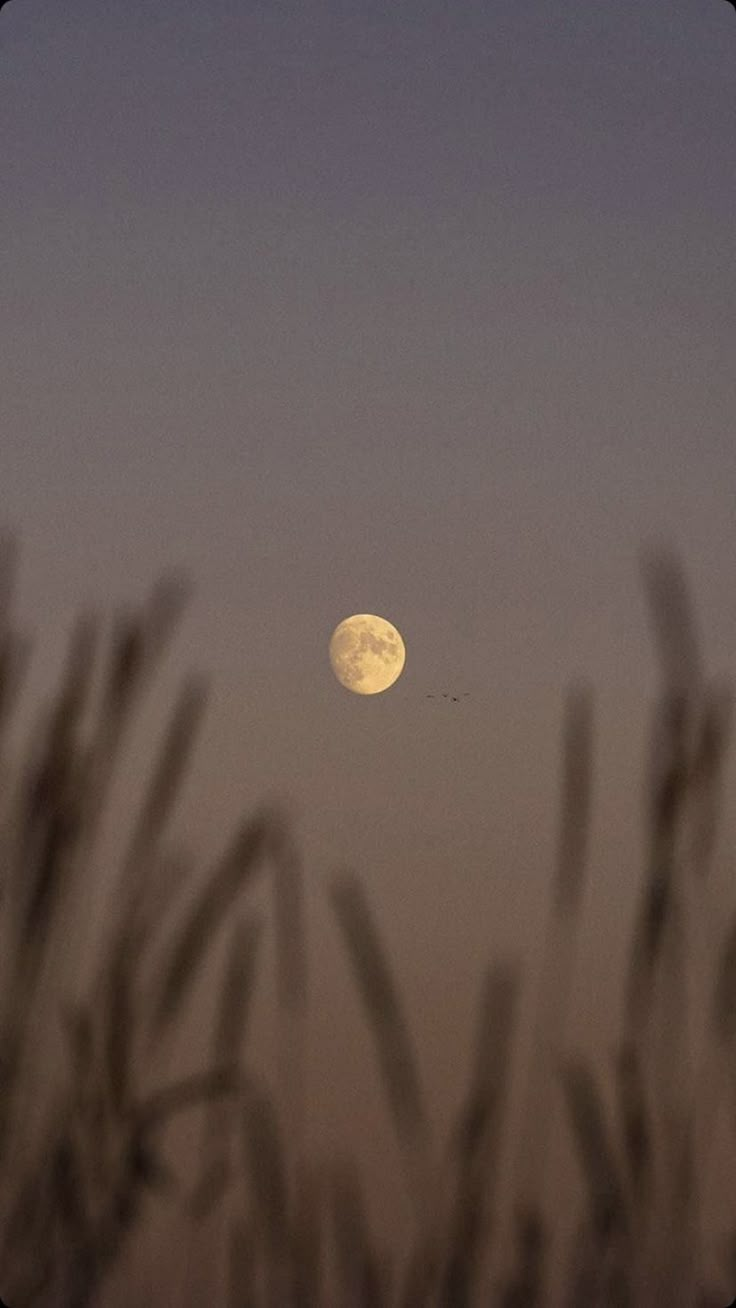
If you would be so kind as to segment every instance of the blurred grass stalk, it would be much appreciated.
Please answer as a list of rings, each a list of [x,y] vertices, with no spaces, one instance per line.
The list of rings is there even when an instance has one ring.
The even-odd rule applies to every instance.
[[[99,622],[87,615],[76,624],[61,685],[19,768],[6,757],[6,730],[19,693],[29,647],[12,624],[13,544],[0,543],[0,1178],[0,1277],[13,1304],[85,1307],[101,1302],[108,1273],[123,1259],[152,1198],[179,1202],[182,1223],[219,1219],[227,1236],[228,1308],[304,1308],[321,1303],[412,1308],[539,1308],[551,1304],[557,1215],[550,1201],[549,1142],[559,1108],[566,1114],[585,1196],[565,1260],[563,1308],[639,1308],[664,1302],[684,1308],[708,1303],[703,1196],[720,1104],[736,1118],[736,922],[724,926],[711,889],[731,724],[731,689],[707,684],[687,584],[676,556],[653,548],[642,554],[644,582],[661,674],[646,795],[644,880],[623,995],[621,1037],[603,1079],[567,1041],[569,1000],[583,909],[593,802],[594,701],[588,685],[571,686],[563,708],[561,821],[531,1053],[523,1080],[520,1139],[509,1141],[509,1098],[523,977],[513,961],[490,962],[482,981],[469,1080],[444,1147],[433,1138],[417,1051],[373,911],[358,876],[343,870],[331,880],[330,902],[374,1048],[414,1207],[414,1242],[406,1253],[381,1249],[372,1229],[371,1206],[354,1159],[321,1162],[306,1152],[305,1043],[308,985],[302,863],[285,814],[266,807],[245,818],[204,876],[170,842],[168,829],[205,707],[205,684],[194,677],[182,687],[113,883],[109,930],[100,943],[90,984],[78,986],[79,922],[98,877],[96,839],[122,749],[179,620],[188,589],[181,577],[164,578],[139,612],[119,614],[102,666]],[[278,1084],[273,1092],[249,1063],[248,1034],[266,922],[247,902],[264,871],[270,875],[280,1037]],[[182,1081],[161,1081],[175,1040],[186,1032],[190,1001],[222,933],[229,935],[207,1069]],[[201,1116],[198,1176],[188,1183],[172,1169],[164,1149],[167,1126],[182,1111]],[[509,1267],[497,1271],[501,1161],[510,1144],[514,1146],[514,1253]],[[694,1049],[695,973],[719,934],[701,1050]],[[64,1052],[64,1068],[43,1104],[37,1076],[53,1035]]]

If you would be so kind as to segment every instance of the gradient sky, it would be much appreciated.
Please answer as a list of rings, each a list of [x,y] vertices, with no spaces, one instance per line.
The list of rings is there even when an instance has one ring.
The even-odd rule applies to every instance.
[[[70,611],[88,600],[110,607],[138,597],[167,564],[185,564],[197,585],[170,675],[194,663],[213,673],[212,705],[181,828],[204,851],[219,846],[241,810],[276,792],[292,799],[313,885],[340,862],[364,872],[431,1067],[465,1058],[474,986],[489,953],[530,941],[542,920],[554,837],[561,693],[570,676],[588,675],[599,693],[598,802],[586,976],[608,976],[629,919],[640,851],[641,763],[655,670],[637,570],[638,545],[654,535],[680,548],[699,603],[710,668],[728,671],[736,644],[733,561],[736,544],[736,275],[734,271],[736,14],[724,0],[632,0],[329,2],[12,0],[0,19],[0,518],[22,535],[21,612],[45,643],[35,667],[39,686],[54,664]],[[363,699],[340,688],[327,663],[328,636],[346,614],[379,612],[399,627],[408,648],[404,675],[386,695]],[[346,998],[325,1019],[340,1055],[372,1062]],[[424,698],[446,688],[472,697],[454,706]],[[328,968],[343,968],[336,945],[324,942]]]

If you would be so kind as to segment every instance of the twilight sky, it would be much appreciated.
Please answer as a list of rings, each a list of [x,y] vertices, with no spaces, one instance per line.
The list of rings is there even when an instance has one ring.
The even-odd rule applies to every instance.
[[[546,874],[554,844],[561,693],[570,676],[589,675],[599,694],[598,802],[585,976],[607,977],[627,932],[640,850],[639,784],[654,666],[636,562],[641,540],[663,536],[681,549],[699,605],[711,670],[728,671],[736,644],[733,559],[736,542],[736,274],[734,270],[736,13],[722,0],[584,0],[311,1],[13,0],[0,19],[0,519],[22,535],[21,611],[47,647],[37,655],[34,686],[53,669],[72,608],[136,599],[165,565],[185,564],[197,585],[170,675],[196,663],[213,673],[212,703],[181,828],[205,852],[217,847],[241,810],[276,792],[292,799],[313,885],[340,862],[364,872],[431,1068],[465,1059],[475,984],[490,953],[529,943],[544,917]],[[339,619],[366,610],[389,618],[407,642],[406,671],[386,695],[363,699],[340,688],[329,667],[326,644]],[[350,1003],[325,989],[326,1031],[371,1076],[372,1059]],[[336,944],[323,940],[327,976],[344,966]],[[454,706],[424,698],[443,688],[472,695]],[[437,1111],[457,1082],[437,1076]]]

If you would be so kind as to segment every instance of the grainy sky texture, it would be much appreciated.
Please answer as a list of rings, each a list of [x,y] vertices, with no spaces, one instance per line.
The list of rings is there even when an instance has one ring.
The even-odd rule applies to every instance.
[[[50,672],[71,609],[137,598],[166,564],[185,564],[197,584],[174,666],[200,665],[213,673],[213,700],[182,827],[203,851],[219,846],[239,811],[276,792],[292,797],[313,884],[340,862],[364,873],[431,1067],[457,1064],[468,1044],[474,988],[488,954],[531,940],[546,912],[546,877],[554,844],[561,693],[570,676],[587,675],[599,694],[597,820],[588,928],[591,974],[607,976],[628,923],[640,853],[642,751],[656,675],[636,563],[642,539],[667,538],[682,552],[698,600],[710,669],[728,670],[736,644],[733,562],[736,539],[736,271],[736,13],[722,0],[452,0],[332,0],[156,0],[12,0],[0,18],[0,517],[23,536],[22,613],[46,642],[36,676]],[[350,696],[332,676],[326,649],[334,625],[352,612],[377,612],[397,625],[408,647],[404,676],[382,697]],[[355,1010],[324,989],[336,1060],[374,1073]],[[330,966],[348,993],[337,946],[323,945]],[[455,705],[424,698],[443,689],[472,696]]]

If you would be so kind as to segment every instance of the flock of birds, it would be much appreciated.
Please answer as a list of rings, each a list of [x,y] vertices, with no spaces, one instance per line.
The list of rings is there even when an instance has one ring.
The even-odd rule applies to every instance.
[[[460,697],[461,698],[469,697],[470,692],[464,692],[461,696],[452,695],[448,692],[443,692],[437,695],[430,693],[425,696],[427,698],[443,698],[448,699],[452,702],[459,702]],[[733,0],[735,4],[736,0]]]

